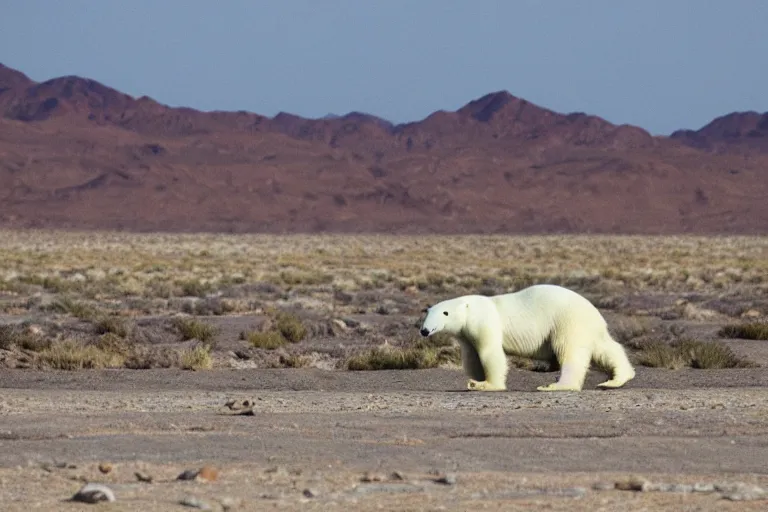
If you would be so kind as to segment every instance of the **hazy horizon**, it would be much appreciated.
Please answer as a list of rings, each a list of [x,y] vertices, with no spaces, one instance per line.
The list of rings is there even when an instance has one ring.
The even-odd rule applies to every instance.
[[[417,121],[437,110],[454,110],[488,93],[502,90],[563,114],[578,111],[600,116],[615,124],[634,124],[661,136],[682,128],[698,129],[716,117],[736,111],[768,111],[768,66],[762,65],[768,52],[768,37],[764,37],[768,1],[736,0],[732,3],[685,0],[636,3],[601,0],[579,3],[560,0],[476,1],[432,0],[365,3],[352,0],[289,0],[279,3],[233,0],[216,4],[199,0],[154,3],[144,0],[120,2],[27,0],[5,4],[0,22],[0,61],[39,82],[67,74],[91,78],[133,96],[146,95],[171,106],[186,106],[204,110],[245,110],[272,117],[282,111],[313,118],[361,111],[398,123]]]

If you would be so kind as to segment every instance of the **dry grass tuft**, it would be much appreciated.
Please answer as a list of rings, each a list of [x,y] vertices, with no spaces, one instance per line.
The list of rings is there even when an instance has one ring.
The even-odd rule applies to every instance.
[[[308,331],[307,329],[299,317],[291,313],[283,312],[277,312],[274,316],[277,331],[290,343],[297,343],[303,340],[307,335]]]
[[[204,344],[200,344],[192,348],[184,351],[181,355],[181,368],[187,370],[210,370],[213,366],[213,359],[211,355],[211,346]]]
[[[392,347],[374,348],[367,352],[355,355],[347,359],[345,367],[349,370],[357,371],[422,369],[435,368],[442,364],[460,362],[460,353],[458,347],[427,347],[423,348],[415,347],[408,348]]]
[[[174,321],[174,325],[179,332],[182,338],[182,341],[197,340],[207,344],[212,341],[218,330],[213,326],[197,320],[189,318],[178,318]]]
[[[281,333],[275,330],[263,331],[265,332],[255,331],[246,331],[241,333],[240,338],[246,341],[254,347],[269,350],[273,350],[283,346],[286,344],[286,340]]]
[[[38,352],[51,346],[51,340],[40,334],[33,332],[24,325],[9,325],[0,325],[0,349],[10,350],[15,347],[24,350]]]
[[[97,334],[113,334],[122,338],[126,338],[130,331],[128,324],[124,319],[113,316],[105,316],[96,321],[94,325]]]
[[[39,353],[38,362],[45,367],[62,370],[72,370],[114,368],[121,368],[126,358],[123,354],[104,349],[94,345],[89,345],[73,340],[65,340],[53,344]]]
[[[686,367],[701,369],[745,368],[756,367],[756,364],[737,355],[726,345],[720,342],[705,342],[688,339],[682,339],[669,344],[661,341],[654,341],[641,345],[638,360],[639,364],[650,367],[670,369],[680,369]]]
[[[735,338],[753,340],[768,340],[768,322],[751,322],[747,323],[726,325],[719,331],[718,335],[722,337],[731,338]]]

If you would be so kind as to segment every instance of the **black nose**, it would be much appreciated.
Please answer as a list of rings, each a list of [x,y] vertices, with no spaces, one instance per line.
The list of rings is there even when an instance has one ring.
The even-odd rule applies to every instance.
[[[425,337],[429,335],[430,333],[429,329],[423,328],[420,331],[421,335]]]

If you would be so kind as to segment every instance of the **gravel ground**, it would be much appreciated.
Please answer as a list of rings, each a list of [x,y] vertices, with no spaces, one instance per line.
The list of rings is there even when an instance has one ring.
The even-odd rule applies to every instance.
[[[98,506],[110,510],[184,510],[183,500],[216,510],[340,510],[526,510],[542,507],[552,510],[767,510],[768,498],[724,487],[738,484],[768,486],[768,373],[764,369],[667,371],[638,368],[638,376],[626,389],[607,391],[588,389],[604,376],[590,375],[587,389],[580,393],[547,394],[531,391],[556,375],[512,370],[506,393],[464,393],[465,378],[459,370],[370,372],[339,372],[308,369],[183,371],[177,370],[49,372],[4,370],[0,376],[0,497],[4,510],[87,510],[94,506],[66,501],[87,481],[105,483],[115,492],[117,502]],[[661,484],[695,484],[703,493],[685,487],[640,491],[613,490],[614,483],[636,475]],[[205,466],[217,468],[216,481],[177,481],[178,473]],[[224,405],[231,400],[253,402],[252,415],[237,415]],[[152,476],[153,483],[138,482],[136,471]],[[112,465],[106,474],[98,470],[100,464]]]

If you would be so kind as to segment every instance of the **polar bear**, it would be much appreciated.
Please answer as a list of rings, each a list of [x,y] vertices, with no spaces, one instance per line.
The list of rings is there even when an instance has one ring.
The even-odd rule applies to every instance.
[[[420,330],[421,335],[427,337],[442,331],[455,335],[460,342],[462,365],[469,377],[468,390],[505,391],[508,368],[506,354],[550,361],[556,359],[560,366],[560,376],[557,382],[536,388],[540,391],[580,391],[592,361],[613,374],[611,379],[597,385],[603,388],[619,388],[634,377],[635,372],[623,347],[611,337],[603,316],[586,298],[571,290],[555,285],[539,284],[511,293],[493,296],[467,295],[444,301],[428,308],[426,317]]]

